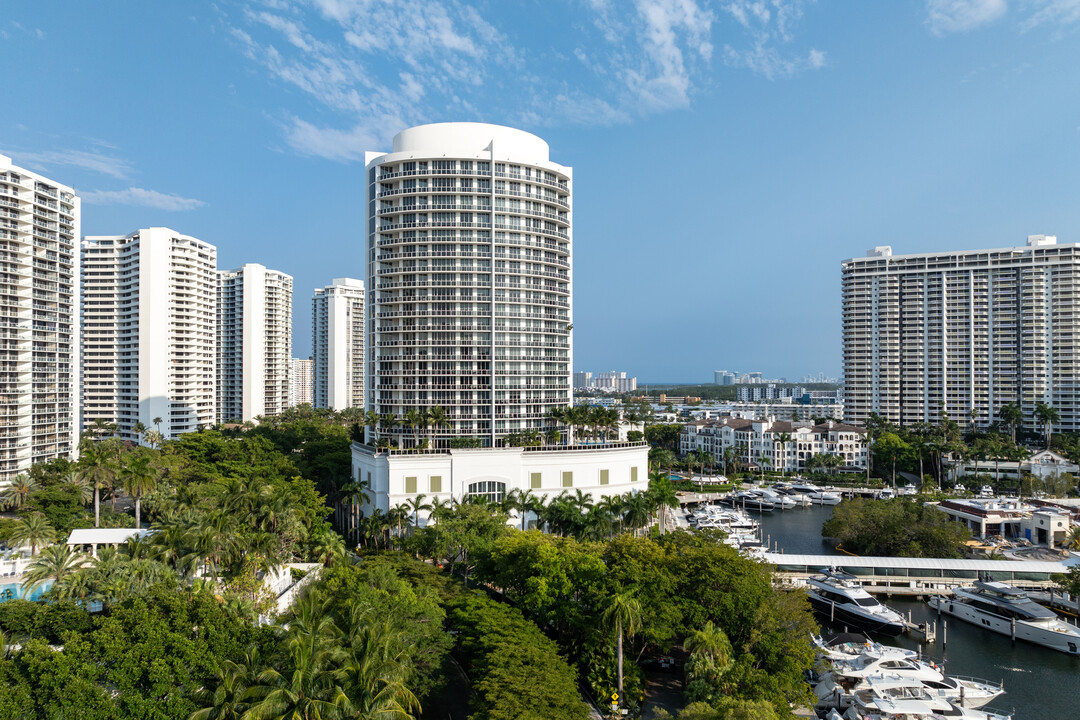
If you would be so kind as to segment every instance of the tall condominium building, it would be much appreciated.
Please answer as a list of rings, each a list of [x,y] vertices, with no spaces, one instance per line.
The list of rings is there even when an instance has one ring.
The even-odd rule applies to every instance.
[[[396,135],[391,154],[367,153],[367,216],[369,293],[369,409],[402,417],[438,405],[447,412],[448,425],[429,429],[436,442],[452,436],[474,436],[490,446],[507,434],[546,427],[551,409],[569,405],[571,372],[571,295],[572,169],[550,161],[547,144],[535,135],[505,127],[472,123],[444,123],[411,128]],[[402,445],[410,441],[411,428],[400,426],[386,431]]]
[[[216,247],[164,227],[153,227],[118,236],[86,236],[82,243],[83,425],[88,426],[98,419],[117,424],[121,438],[138,440],[132,428],[138,422],[171,438],[215,423],[217,292]]]
[[[247,264],[235,270],[217,272],[217,418],[219,422],[246,422],[261,416],[277,415],[289,406],[289,364],[291,357],[292,299],[293,277],[258,264]]]
[[[579,487],[598,497],[636,491],[646,484],[647,447],[636,443],[583,447],[564,445],[570,438],[522,447],[522,440],[556,428],[550,412],[571,405],[572,169],[550,161],[548,145],[539,137],[516,129],[477,123],[442,123],[406,129],[395,136],[391,153],[367,153],[364,228],[367,239],[367,410],[399,420],[368,429],[368,444],[353,443],[355,480],[370,484],[373,505],[386,509],[420,493],[445,501],[479,495],[496,501],[515,489],[550,496]]]
[[[290,365],[289,382],[289,407],[300,405],[313,403],[313,361],[309,358],[304,359],[298,358],[292,358]]]
[[[862,425],[873,412],[895,423],[938,422],[942,412],[963,425],[986,425],[997,419],[999,409],[1006,403],[1018,403],[1030,425],[1035,404],[1045,403],[1058,409],[1061,419],[1058,429],[1080,431],[1080,303],[1080,244],[1058,244],[1053,236],[1033,235],[1024,247],[893,256],[890,246],[874,248],[866,257],[847,260],[842,265],[844,388],[847,421]]]
[[[315,291],[313,298],[312,396],[315,407],[339,410],[352,407],[364,408],[364,313],[365,303],[364,282],[349,278],[335,278],[331,285]]]
[[[0,348],[0,485],[27,471],[33,463],[71,455],[77,443],[78,328],[76,299],[78,292],[76,246],[80,231],[80,201],[73,189],[12,164],[11,158],[0,155]]]

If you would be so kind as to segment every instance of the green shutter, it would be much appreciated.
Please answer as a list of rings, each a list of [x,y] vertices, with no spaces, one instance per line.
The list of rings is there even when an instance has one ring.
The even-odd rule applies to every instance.
[[[633,465],[630,469],[631,471],[631,482],[637,482],[638,478],[638,467]]]
[[[417,490],[417,477],[405,477],[405,494],[416,494]]]
[[[566,488],[569,487],[573,487],[573,471],[563,471],[562,474],[562,487]]]
[[[541,473],[537,472],[532,472],[534,473],[530,473],[530,489],[541,489]]]
[[[609,469],[600,469],[600,485],[609,485]]]
[[[441,493],[441,476],[430,476],[430,493]]]

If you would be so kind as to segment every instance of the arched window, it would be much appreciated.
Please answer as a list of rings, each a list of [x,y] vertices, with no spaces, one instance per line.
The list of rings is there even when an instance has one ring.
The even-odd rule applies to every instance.
[[[505,497],[505,483],[493,481],[480,481],[482,482],[471,483],[468,487],[467,496],[479,496],[484,497],[487,501],[495,503],[501,503]]]

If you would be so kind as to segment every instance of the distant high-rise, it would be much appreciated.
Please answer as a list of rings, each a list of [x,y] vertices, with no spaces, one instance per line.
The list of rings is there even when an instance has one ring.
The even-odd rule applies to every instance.
[[[275,416],[289,406],[289,364],[291,357],[292,298],[293,280],[291,276],[258,264],[247,264],[235,270],[218,272],[217,297],[217,417],[219,422],[248,422],[259,416]]]
[[[138,440],[132,427],[139,422],[169,438],[215,424],[217,294],[216,247],[161,226],[115,236],[86,236],[82,243],[83,426],[89,427],[96,419],[116,424],[121,438]]]
[[[1037,425],[1032,415],[1038,402],[1055,407],[1061,416],[1054,429],[1080,430],[1080,295],[1080,244],[1058,244],[1053,236],[1033,235],[1024,247],[893,256],[890,246],[877,247],[866,256],[842,262],[844,395],[847,421],[863,425],[872,412],[896,424],[940,421],[942,411],[962,425],[987,425],[997,419],[1000,408],[1007,403],[1018,404],[1029,427]]]
[[[289,407],[305,404],[313,404],[313,371],[311,359],[292,358],[290,363],[289,384]]]
[[[71,456],[78,439],[78,329],[77,310],[78,279],[76,250],[80,229],[80,200],[73,189],[12,164],[11,158],[0,156],[0,345],[0,484],[28,470],[33,463]]]
[[[364,408],[364,283],[360,280],[345,278],[335,278],[330,286],[315,291],[313,298],[313,331],[312,386],[313,403],[315,407],[339,410],[351,407]]]

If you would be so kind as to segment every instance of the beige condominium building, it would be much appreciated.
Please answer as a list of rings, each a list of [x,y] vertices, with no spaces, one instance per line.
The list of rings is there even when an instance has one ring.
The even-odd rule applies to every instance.
[[[1077,355],[1080,327],[1080,244],[1058,244],[1054,236],[1033,235],[1020,247],[893,256],[891,247],[877,247],[865,256],[842,262],[843,346],[845,421],[863,425],[873,412],[895,423],[938,422],[943,412],[963,426],[985,426],[996,420],[1002,404],[1018,403],[1028,426],[1035,426],[1033,411],[1038,403],[1050,404],[1060,412],[1060,430],[1080,430],[1080,362]]]

